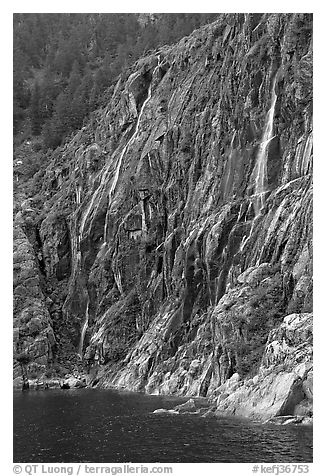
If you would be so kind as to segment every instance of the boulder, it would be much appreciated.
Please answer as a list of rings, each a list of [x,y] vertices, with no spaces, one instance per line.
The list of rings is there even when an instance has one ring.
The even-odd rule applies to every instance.
[[[188,375],[194,376],[198,371],[200,369],[201,363],[199,359],[196,359],[192,361],[189,367],[188,373],[190,374]]]
[[[298,424],[302,423],[303,419],[304,418],[300,416],[297,416],[290,418],[283,423],[283,425],[294,424]]]
[[[255,375],[252,380],[253,384],[253,385],[257,385],[259,381],[259,376],[257,375]]]
[[[229,382],[229,383],[231,387],[234,383],[238,383],[240,380],[240,375],[237,373],[235,373],[230,377]]]
[[[49,389],[56,388],[60,388],[60,381],[57,379],[51,379],[47,381],[47,384]]]
[[[81,379],[74,376],[71,376],[67,378],[62,382],[61,387],[62,389],[77,388],[82,388],[86,387],[86,383],[85,379]]]
[[[277,374],[271,373],[261,380],[257,387],[251,387],[241,386],[223,400],[219,399],[217,407],[217,411],[240,416],[263,420],[271,418],[275,416],[292,414],[296,405],[303,399],[302,382],[300,378],[293,372],[282,372]]]
[[[188,401],[183,404],[176,406],[174,410],[175,410],[181,413],[188,412],[193,412],[197,410],[197,408],[194,399],[189,399]]]
[[[237,277],[238,282],[242,284],[246,284],[247,283],[251,285],[255,285],[261,281],[267,275],[271,268],[271,265],[268,263],[263,263],[256,267],[254,266],[249,268]]]
[[[298,424],[300,424],[304,422],[305,418],[302,416],[284,415],[286,416],[280,416],[274,417],[263,423],[269,423],[279,425]]]
[[[159,408],[161,409],[157,409],[153,411],[153,414],[161,414],[165,413],[174,414],[179,414],[179,412],[173,409],[168,410],[168,409]]]
[[[307,400],[304,400],[302,401],[294,407],[294,415],[306,417],[311,417],[313,414],[313,407],[312,402]]]
[[[313,418],[311,417],[304,417],[301,423],[303,424],[301,425],[312,425],[313,423]]]

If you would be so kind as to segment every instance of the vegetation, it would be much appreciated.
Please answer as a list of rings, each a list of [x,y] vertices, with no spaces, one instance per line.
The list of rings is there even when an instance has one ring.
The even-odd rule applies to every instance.
[[[269,333],[273,329],[279,325],[285,314],[287,302],[283,298],[282,278],[279,270],[279,265],[275,265],[268,273],[268,277],[260,276],[260,280],[255,283],[251,283],[251,289],[245,297],[236,299],[231,303],[230,308],[226,309],[223,314],[223,323],[228,342],[227,346],[231,351],[235,358],[235,370],[243,377],[251,376],[257,373],[259,368]]]
[[[162,45],[173,43],[202,25],[216,19],[216,14],[52,14],[14,14],[14,21],[13,116],[14,134],[26,137],[26,131],[33,136],[41,136],[44,148],[57,148],[71,132],[80,128],[90,113],[102,104],[104,92],[124,69],[145,53]]]
[[[28,365],[32,362],[32,358],[31,355],[26,352],[15,354],[14,357],[19,364],[21,368],[21,370],[23,381],[23,389],[27,389],[29,387],[28,380],[28,373],[27,369]]]

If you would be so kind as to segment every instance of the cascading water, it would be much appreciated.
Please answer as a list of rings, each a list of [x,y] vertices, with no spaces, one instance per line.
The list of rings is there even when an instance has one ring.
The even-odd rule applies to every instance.
[[[271,106],[268,112],[264,133],[260,144],[255,166],[253,173],[255,186],[254,191],[254,199],[255,217],[259,214],[264,205],[265,194],[266,190],[266,176],[268,152],[268,148],[270,141],[276,136],[273,136],[273,123],[275,108],[277,97],[275,90],[276,79],[277,75],[275,75],[272,88],[272,97]]]
[[[148,95],[141,108],[133,135],[124,147],[119,157],[115,170],[108,194],[109,200],[105,221],[103,239],[103,243],[105,245],[108,226],[108,220],[110,207],[115,190],[117,185],[124,156],[136,137],[138,133],[141,119],[145,108],[152,95],[152,84],[150,84],[148,91]],[[110,164],[109,162],[101,178],[100,184],[94,193],[90,202],[90,203],[82,217],[78,235],[78,243],[82,238],[85,224],[92,209],[99,195],[103,189],[110,169]],[[81,359],[82,358],[82,354],[85,335],[88,327],[89,311],[89,300],[87,304],[84,323],[82,327],[78,353]],[[122,295],[123,293],[121,282],[121,276],[118,271],[116,274],[117,287]],[[158,63],[153,72],[153,78],[160,65],[161,65],[160,56],[157,57]],[[96,213],[93,214],[95,217]]]
[[[82,359],[83,352],[83,348],[84,342],[85,337],[88,326],[89,314],[89,301],[88,299],[87,303],[85,315],[85,318],[81,332],[80,340],[79,344],[78,353],[81,359]]]
[[[313,142],[312,133],[310,132],[307,137],[305,142],[302,143],[302,147],[299,150],[300,153],[296,154],[296,170],[298,175],[301,176],[306,175],[310,172],[311,168],[312,154]]]
[[[254,229],[255,223],[260,214],[265,202],[266,184],[266,177],[268,153],[268,147],[271,141],[276,136],[273,136],[273,123],[277,96],[275,91],[275,87],[277,76],[276,74],[273,81],[271,106],[267,114],[265,129],[259,148],[253,173],[253,180],[255,184],[252,204],[253,204],[255,214],[248,237],[244,237],[240,249],[241,252],[250,239]]]
[[[103,239],[105,243],[106,240],[108,224],[109,210],[119,177],[123,158],[125,154],[131,145],[134,141],[138,133],[141,119],[145,108],[152,95],[152,84],[150,84],[148,91],[148,95],[146,99],[142,105],[137,121],[134,133],[122,151],[120,156],[109,191],[109,201],[106,216],[104,230]],[[158,55],[158,63],[153,72],[153,78],[160,65],[160,58]]]
[[[233,177],[231,176],[232,168],[233,148],[234,141],[236,136],[236,131],[235,129],[232,137],[230,146],[230,150],[226,166],[227,170],[227,172],[225,182],[225,187],[224,196],[225,200],[227,198],[232,186],[232,179]]]
[[[128,142],[124,147],[119,157],[109,192],[109,198],[108,211],[112,200],[112,199],[118,180],[123,159],[128,149],[133,142],[138,132],[142,115],[147,103],[151,98],[152,89],[152,85],[150,84],[147,97],[142,106],[138,117],[134,133]],[[88,218],[100,193],[103,189],[108,175],[110,170],[110,161],[103,172],[100,183],[98,187],[94,193],[88,207],[82,217],[80,227],[80,235],[82,238],[85,225]],[[103,241],[105,242],[107,229],[108,215],[107,211],[105,222]],[[159,54],[157,58],[158,63],[153,72],[153,77],[161,64],[161,62]]]

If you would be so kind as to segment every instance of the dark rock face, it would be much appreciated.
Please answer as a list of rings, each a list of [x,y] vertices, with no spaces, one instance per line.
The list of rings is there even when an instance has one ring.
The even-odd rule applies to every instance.
[[[22,203],[22,213],[16,218],[14,226],[14,253],[13,257],[14,275],[14,290],[13,294],[14,300],[14,353],[17,358],[18,362],[22,362],[23,367],[27,367],[30,372],[37,372],[46,370],[49,364],[53,359],[53,352],[56,344],[56,340],[53,332],[52,323],[49,312],[47,308],[45,297],[42,291],[42,285],[38,266],[33,248],[25,233],[21,227],[25,223],[23,218],[24,214],[28,214],[34,211],[28,207],[28,203]],[[21,369],[17,363],[14,367],[14,378],[19,377]],[[24,359],[24,355],[28,355],[28,357]]]
[[[308,14],[227,14],[171,47],[164,47],[158,53],[139,60],[117,84],[108,105],[94,114],[90,122],[61,151],[57,151],[45,172],[42,192],[45,198],[39,224],[47,283],[51,283],[58,307],[57,325],[75,350],[81,353],[98,385],[113,385],[155,393],[172,393],[182,395],[211,395],[235,373],[244,378],[258,373],[270,333],[281,326],[285,315],[312,312],[312,16]]]

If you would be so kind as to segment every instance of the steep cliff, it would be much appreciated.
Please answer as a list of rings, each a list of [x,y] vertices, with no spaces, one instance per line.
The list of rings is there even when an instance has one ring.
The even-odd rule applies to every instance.
[[[217,21],[198,30],[172,47],[166,47],[140,60],[119,78],[106,107],[93,114],[90,122],[63,147],[55,152],[46,168],[32,179],[31,203],[37,210],[33,225],[38,237],[36,252],[40,254],[45,282],[44,295],[50,297],[49,309],[57,339],[56,360],[77,363],[77,354],[90,373],[90,382],[104,387],[112,385],[145,392],[211,396],[236,372],[242,378],[251,377],[259,371],[270,333],[282,329],[284,317],[294,313],[305,316],[312,311],[312,15],[305,14],[222,14]],[[311,343],[307,343],[298,357],[283,361],[287,372],[311,357]]]

